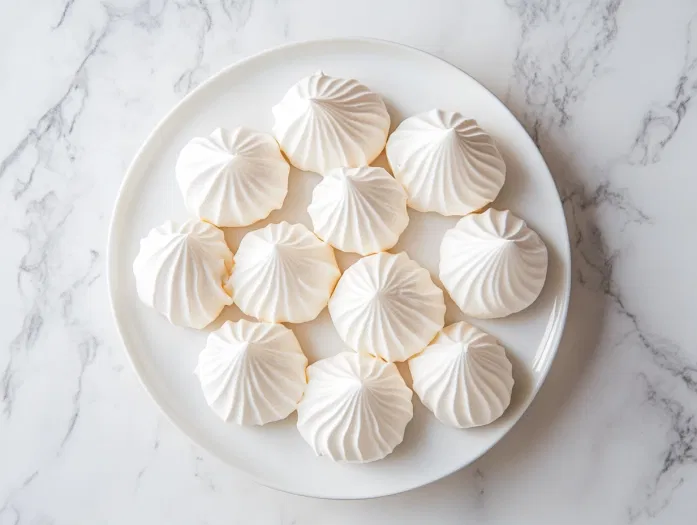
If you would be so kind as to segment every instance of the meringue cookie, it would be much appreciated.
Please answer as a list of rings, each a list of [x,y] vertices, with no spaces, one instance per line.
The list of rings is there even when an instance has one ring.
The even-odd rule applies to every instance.
[[[148,236],[141,240],[139,252],[133,263],[137,292],[140,300],[165,316],[173,324],[201,329],[217,318],[224,306],[232,304],[232,299],[223,287],[233,265],[233,256],[225,241],[223,232],[211,224],[197,220],[190,220],[179,226],[169,221],[149,232]]]
[[[492,138],[478,126],[475,120],[468,119],[458,113],[434,110],[408,118],[401,123],[388,139],[386,150],[388,159],[395,177],[405,188],[409,197],[409,206],[423,212],[433,211],[443,215],[465,215],[482,208],[495,199],[504,183],[505,177],[505,164]]]
[[[326,305],[340,274],[332,248],[320,240],[302,224],[292,224],[282,222],[278,224],[270,224],[263,228],[246,234],[241,241],[236,257],[236,263],[227,285],[228,289],[234,293],[236,305],[247,315],[269,322],[282,322],[301,323],[315,319]]]
[[[197,216],[216,225],[233,227],[249,225],[267,217],[271,211],[281,208],[287,193],[290,167],[281,154],[279,146],[271,135],[241,127],[231,131],[218,128],[209,137],[193,139],[183,148],[178,158],[175,170],[177,179],[188,209]]]
[[[358,167],[367,165],[377,157],[385,146],[390,124],[390,118],[385,105],[381,97],[356,80],[330,77],[319,72],[301,80],[290,88],[279,104],[273,107],[274,123],[273,132],[290,162],[299,169],[324,174],[331,169],[339,167]]]
[[[307,369],[309,379],[305,394],[298,407],[298,431],[318,456],[327,456],[335,461],[363,463],[379,460],[390,454],[403,439],[406,426],[413,416],[412,393],[405,383],[394,364],[384,362],[371,356],[350,352],[343,352],[332,357],[318,361]]]
[[[432,282],[429,272],[403,253],[396,254],[380,253],[361,259],[344,272],[329,302],[329,312],[339,335],[349,347],[359,352],[368,352],[390,362],[406,360],[426,347],[444,325],[445,306],[443,292]]]
[[[406,205],[407,198],[406,193],[399,183],[385,170],[379,167],[363,167],[359,168],[340,168],[329,171],[324,178],[314,189],[308,212],[312,220],[314,232],[321,238],[339,250],[366,255],[389,249],[395,245],[409,221]]]
[[[439,272],[441,281],[454,301],[465,314],[480,318],[497,318],[506,316],[524,309],[534,302],[542,290],[547,272],[548,256],[545,244],[537,234],[527,226],[525,222],[508,211],[489,209],[483,213],[470,215],[461,219],[454,228],[446,232],[441,243]]]
[[[489,424],[501,416],[510,403],[513,385],[512,366],[503,347],[490,335],[464,322],[460,322],[444,328],[435,339],[422,353],[409,360],[409,366],[413,381],[413,388],[425,406],[444,424],[459,428],[467,428]]]
[[[307,360],[293,332],[281,324],[252,322],[243,319],[237,322],[228,321],[220,328],[209,335],[205,347],[199,356],[196,373],[200,381],[204,396],[208,404],[221,419],[243,425],[262,425],[285,418],[294,411],[305,389]]]

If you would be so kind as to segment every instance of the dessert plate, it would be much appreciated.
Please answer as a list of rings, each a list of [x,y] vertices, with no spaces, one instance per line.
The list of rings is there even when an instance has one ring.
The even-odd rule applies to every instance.
[[[114,211],[109,240],[108,273],[113,312],[128,355],[145,388],[168,417],[196,443],[264,485],[292,493],[316,497],[354,499],[394,494],[427,484],[468,465],[497,443],[523,414],[543,382],[558,347],[565,320],[570,292],[570,252],[565,220],[557,190],[543,158],[519,122],[499,100],[475,80],[453,66],[424,52],[389,42],[361,39],[338,39],[293,44],[267,51],[226,68],[188,95],[158,125],[137,154],[124,179]],[[195,136],[207,136],[218,127],[233,129],[241,125],[271,133],[273,122],[272,109],[292,84],[320,69],[330,75],[357,79],[384,97],[395,128],[404,118],[436,108],[460,112],[476,119],[497,141],[508,168],[504,188],[493,204],[497,209],[510,209],[541,235],[549,250],[549,271],[542,294],[529,309],[501,320],[467,319],[447,297],[446,326],[463,319],[497,337],[505,347],[512,361],[515,381],[511,405],[502,417],[489,426],[463,431],[442,425],[414,396],[414,418],[407,427],[404,442],[384,460],[362,465],[335,463],[324,457],[316,457],[296,429],[297,416],[261,427],[245,427],[223,422],[207,405],[194,371],[209,332],[228,320],[243,318],[236,306],[226,307],[218,321],[201,331],[177,327],[138,300],[132,266],[141,239],[154,227],[169,219],[180,222],[189,217],[174,174],[178,151]],[[410,223],[391,252],[404,251],[429,271],[438,286],[439,245],[445,231],[453,227],[459,218],[409,210]],[[291,169],[288,195],[282,208],[251,227],[225,229],[226,239],[235,253],[244,233],[284,220],[313,226],[306,209],[321,175]],[[325,309],[313,322],[297,325],[290,324],[310,362],[346,350]],[[358,259],[358,255],[335,252],[342,271]],[[407,365],[399,364],[408,385],[412,384]],[[385,166],[384,154],[373,164]]]

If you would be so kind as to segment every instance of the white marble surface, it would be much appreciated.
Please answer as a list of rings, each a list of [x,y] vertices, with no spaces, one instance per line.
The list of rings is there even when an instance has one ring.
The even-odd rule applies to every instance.
[[[697,303],[695,174],[697,123],[697,1],[606,0],[386,1],[156,0],[37,0],[1,3],[0,14],[0,237],[3,255],[0,259],[0,525],[102,523],[412,524],[544,524],[695,523],[697,519]],[[293,40],[352,35],[374,36],[411,44],[442,57],[466,70],[504,99],[535,138],[550,165],[563,197],[572,239],[575,282],[567,332],[549,378],[529,412],[500,444],[468,469],[409,494],[362,502],[338,502],[304,499],[262,488],[197,448],[166,421],[138,383],[119,344],[108,305],[105,276],[105,239],[113,201],[127,164],[154,124],[187,92],[223,66],[262,49]]]

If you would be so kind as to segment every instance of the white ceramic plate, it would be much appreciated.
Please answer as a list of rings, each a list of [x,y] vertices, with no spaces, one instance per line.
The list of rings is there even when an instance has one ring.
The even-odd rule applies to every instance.
[[[527,408],[547,374],[558,345],[565,321],[570,289],[570,254],[564,214],[552,177],[535,145],[516,119],[494,95],[462,71],[431,55],[398,44],[364,39],[342,39],[292,44],[263,53],[226,68],[190,94],[163,119],[141,148],[126,175],[115,207],[109,241],[109,284],[115,318],[129,356],[146,389],[169,418],[196,443],[266,486],[293,493],[317,497],[354,499],[393,494],[427,484],[471,463],[501,439]],[[497,337],[505,345],[514,363],[515,386],[512,404],[501,419],[489,426],[472,430],[458,430],[441,425],[414,395],[415,413],[402,444],[384,460],[364,465],[341,465],[316,456],[295,429],[296,417],[260,428],[245,428],[222,422],[206,405],[193,371],[208,332],[176,327],[138,301],[131,267],[141,238],[166,219],[184,220],[187,215],[173,172],[178,152],[190,138],[209,134],[214,128],[244,125],[268,132],[272,129],[271,108],[295,81],[320,69],[331,75],[357,79],[384,96],[395,127],[403,118],[435,107],[458,111],[475,118],[499,143],[508,168],[507,181],[494,207],[510,209],[527,221],[545,240],[550,254],[549,274],[541,296],[528,310],[505,319],[473,322]],[[439,245],[444,231],[453,226],[458,219],[410,211],[410,224],[393,251],[404,251],[429,270],[437,283]],[[250,228],[226,229],[226,236],[234,252],[245,232],[283,220],[311,225],[306,209],[320,175],[292,170],[288,197],[283,208]],[[345,349],[325,309],[316,321],[302,325],[291,325],[311,362]],[[449,299],[446,324],[465,318]],[[237,307],[229,307],[211,328],[219,326],[222,320],[242,317]],[[357,256],[336,252],[342,270],[355,261]],[[407,366],[399,366],[410,384]]]

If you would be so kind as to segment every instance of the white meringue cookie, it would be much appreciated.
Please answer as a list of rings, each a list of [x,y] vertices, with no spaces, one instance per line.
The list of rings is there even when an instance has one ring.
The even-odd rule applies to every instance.
[[[271,211],[281,208],[287,193],[290,167],[281,154],[279,146],[271,135],[241,127],[231,131],[217,128],[209,137],[193,139],[183,148],[178,158],[175,170],[177,179],[188,209],[197,216],[219,226],[237,227],[251,224],[267,217]]]
[[[308,209],[315,233],[321,238],[339,250],[366,255],[389,249],[394,246],[407,226],[409,219],[406,206],[407,196],[400,184],[385,170],[379,167],[363,167],[359,168],[340,168],[329,171],[324,178],[314,189],[311,203]]]
[[[375,159],[384,148],[390,124],[390,117],[381,97],[356,80],[331,77],[319,72],[301,80],[290,88],[279,104],[273,107],[274,121],[273,132],[292,165],[300,169],[324,174],[331,169],[341,167],[358,167],[367,165]]]
[[[221,419],[243,425],[262,425],[285,418],[294,411],[305,389],[307,360],[293,332],[281,324],[252,322],[243,319],[237,322],[228,321],[220,328],[209,335],[205,347],[199,356],[196,372],[201,384],[204,396],[208,404]]]
[[[452,299],[464,313],[479,318],[495,318],[504,317],[524,309],[534,302],[542,290],[547,273],[548,257],[546,246],[537,233],[527,227],[525,222],[508,211],[489,209],[485,212],[464,217],[454,227],[446,232],[441,243],[439,275],[442,282]]]
[[[225,241],[223,232],[211,224],[197,220],[190,220],[179,226],[170,221],[150,231],[147,237],[141,240],[139,252],[133,263],[137,292],[141,301],[167,317],[173,324],[201,329],[217,318],[224,306],[232,304],[232,299],[223,287],[233,265],[233,256]]]
[[[492,138],[478,126],[475,120],[468,119],[458,113],[434,110],[408,118],[401,123],[388,139],[386,150],[388,159],[395,177],[405,188],[409,197],[409,206],[423,212],[436,212],[443,215],[465,215],[482,208],[496,198],[505,181],[505,164]]]
[[[363,258],[347,269],[341,278],[329,302],[329,312],[339,335],[349,347],[359,352],[368,352],[390,362],[403,361],[425,348],[444,325],[445,306],[443,292],[432,282],[429,272],[403,253],[396,254],[380,253]]]
[[[235,302],[245,314],[269,322],[282,322],[301,323],[315,319],[326,305],[340,275],[332,247],[323,242],[303,225],[283,222],[277,224],[270,224],[263,228],[246,234],[242,240],[236,255],[236,263],[227,286],[234,294]]]
[[[363,463],[379,460],[390,454],[403,439],[406,426],[413,417],[412,393],[400,375],[395,365],[364,354],[344,352],[332,357],[318,361],[307,369],[309,379],[305,394],[298,407],[298,431],[318,456],[326,456],[335,461]]]
[[[464,322],[446,326],[423,352],[409,360],[409,366],[413,381],[413,388],[425,406],[444,424],[459,428],[467,428],[489,424],[501,416],[510,403],[513,385],[512,366],[503,347],[490,335]]]

